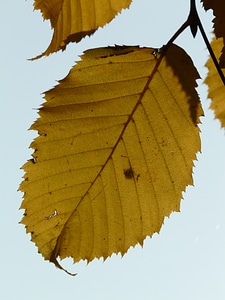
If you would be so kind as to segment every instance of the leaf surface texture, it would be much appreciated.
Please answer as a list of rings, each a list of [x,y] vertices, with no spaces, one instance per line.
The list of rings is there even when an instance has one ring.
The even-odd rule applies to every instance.
[[[35,0],[34,5],[34,9],[41,10],[44,20],[49,19],[54,30],[52,40],[48,48],[40,55],[35,58],[39,58],[44,55],[48,55],[56,51],[65,49],[67,44],[71,42],[79,42],[82,38],[95,32],[97,28],[102,27],[107,23],[108,23],[124,8],[128,8],[132,0],[59,0]]]
[[[125,253],[130,246],[134,246],[138,243],[142,245],[145,237],[160,231],[164,218],[174,211],[179,211],[182,194],[187,185],[193,184],[192,177],[193,160],[200,149],[199,129],[197,125],[202,112],[198,96],[195,90],[198,74],[187,54],[176,45],[171,45],[163,58],[155,53],[155,49],[121,46],[95,49],[86,51],[79,62],[73,67],[67,77],[45,95],[46,100],[39,112],[40,117],[30,128],[38,131],[39,135],[30,146],[34,149],[33,158],[24,165],[25,175],[20,188],[24,193],[24,199],[21,208],[26,209],[22,220],[43,257],[57,264],[56,258],[72,257],[74,261],[85,260],[89,262],[95,258],[107,258],[113,253]]]

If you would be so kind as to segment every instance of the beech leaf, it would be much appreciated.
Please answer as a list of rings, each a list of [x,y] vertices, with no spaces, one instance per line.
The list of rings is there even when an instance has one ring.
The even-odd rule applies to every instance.
[[[67,77],[51,90],[45,93],[46,100],[39,112],[40,116],[30,129],[38,131],[39,135],[30,146],[34,149],[33,158],[23,166],[25,173],[20,189],[25,193],[21,208],[26,210],[22,220],[42,256],[61,268],[57,260],[72,257],[75,262],[103,257],[105,259],[115,253],[125,254],[129,247],[142,244],[145,238],[159,232],[165,217],[180,209],[180,202],[187,185],[193,185],[192,173],[193,163],[200,148],[199,127],[199,118],[203,113],[196,90],[196,80],[199,76],[190,58],[182,49],[172,44],[163,57],[156,49],[122,46],[94,49],[86,51],[79,62],[71,70]]]
[[[34,58],[35,59],[39,58],[45,55],[47,56],[55,51],[64,50],[69,42],[79,42],[83,37],[91,35],[99,28],[110,22],[123,8],[128,8],[132,0],[100,0],[96,1],[92,0],[35,0],[34,7],[37,10],[41,10],[44,20],[49,19],[54,30],[51,42],[48,48],[40,55]]]

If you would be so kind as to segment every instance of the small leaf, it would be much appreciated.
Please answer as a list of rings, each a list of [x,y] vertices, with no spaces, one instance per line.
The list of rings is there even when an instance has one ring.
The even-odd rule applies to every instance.
[[[31,145],[34,150],[33,158],[22,167],[26,171],[20,190],[24,192],[24,198],[21,208],[25,209],[25,214],[22,220],[44,258],[53,262],[60,268],[56,258],[72,257],[74,261],[85,260],[89,262],[95,258],[107,258],[113,253],[125,254],[129,247],[134,246],[138,243],[142,245],[145,237],[160,231],[164,218],[174,211],[179,211],[182,194],[187,185],[193,184],[192,177],[193,160],[200,149],[199,129],[197,125],[202,112],[198,96],[195,90],[198,74],[189,57],[181,48],[173,45],[167,50],[165,57],[157,55],[155,49],[121,46],[95,49],[86,51],[81,60],[56,87],[45,94],[46,101],[39,112],[40,117],[30,128],[38,131],[39,135]]]
[[[97,1],[91,0],[35,0],[34,7],[37,10],[41,10],[44,20],[49,19],[54,30],[52,40],[45,52],[33,59],[37,59],[45,55],[47,56],[55,51],[64,50],[69,42],[79,42],[84,37],[88,35],[89,36],[95,32],[99,28],[110,22],[123,8],[128,8],[132,0],[99,0]]]
[[[223,39],[223,43],[221,43],[222,54],[221,55],[219,59],[221,68],[225,68],[225,46],[224,48],[225,42],[225,2],[220,0],[214,1],[216,0],[202,0],[205,10],[207,10],[212,9],[215,17],[213,21],[214,23],[214,32],[216,37],[218,38],[222,37]]]
[[[216,118],[220,120],[222,128],[223,127],[225,127],[225,100],[224,102],[225,94],[225,87],[217,71],[211,58],[211,57],[207,60],[206,66],[209,71],[207,76],[205,80],[205,82],[208,86],[208,97],[212,99],[210,107],[214,112]],[[215,37],[211,44],[212,48],[217,59],[218,59],[221,53],[221,49],[223,44],[223,39],[221,38],[217,39]],[[223,69],[222,70],[222,71],[225,76],[225,73]]]

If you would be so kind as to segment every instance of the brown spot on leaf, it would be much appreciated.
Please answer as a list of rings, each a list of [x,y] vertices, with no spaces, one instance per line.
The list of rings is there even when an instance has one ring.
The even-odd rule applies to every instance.
[[[132,168],[127,168],[129,169],[124,170],[124,174],[127,179],[132,179],[134,175],[134,173]]]

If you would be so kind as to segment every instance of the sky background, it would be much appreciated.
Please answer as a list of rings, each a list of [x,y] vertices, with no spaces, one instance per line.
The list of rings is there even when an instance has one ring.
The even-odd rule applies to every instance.
[[[194,174],[195,187],[188,187],[181,205],[181,212],[172,214],[162,227],[160,234],[146,239],[143,250],[140,246],[130,249],[124,257],[114,255],[105,262],[97,259],[88,265],[84,262],[73,265],[69,259],[63,264],[69,271],[78,273],[77,277],[71,277],[42,258],[34,244],[30,240],[30,236],[25,234],[24,226],[18,224],[24,211],[18,211],[23,195],[17,191],[23,172],[20,168],[30,157],[31,151],[28,147],[37,133],[27,130],[37,117],[37,109],[43,101],[41,93],[52,88],[57,81],[65,77],[84,49],[119,44],[159,47],[166,43],[187,17],[189,8],[189,0],[134,0],[131,8],[120,15],[110,24],[99,30],[90,38],[84,39],[79,45],[71,44],[67,50],[33,62],[26,60],[43,52],[49,44],[52,33],[47,22],[43,22],[39,12],[33,12],[33,1],[14,0],[10,1],[2,0],[0,14],[1,47],[0,52],[1,111],[0,126],[2,140],[0,149],[1,207],[2,215],[0,219],[1,236],[0,299],[5,300],[21,299],[26,300],[57,300],[62,299],[106,300],[126,299],[133,300],[144,299],[162,300],[167,299],[178,300],[225,300],[225,206],[224,199],[225,177],[225,134],[209,109],[210,102],[207,98],[207,88],[199,81],[200,86],[198,90],[205,113],[201,126],[202,152],[195,163]],[[192,56],[202,78],[207,74],[204,65],[208,55],[199,33],[194,41],[188,29],[175,41],[180,45]],[[212,14],[204,12],[200,5],[197,6],[207,33],[210,37]]]

